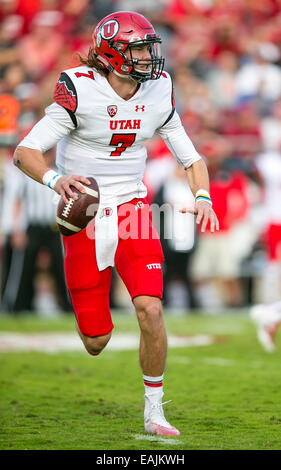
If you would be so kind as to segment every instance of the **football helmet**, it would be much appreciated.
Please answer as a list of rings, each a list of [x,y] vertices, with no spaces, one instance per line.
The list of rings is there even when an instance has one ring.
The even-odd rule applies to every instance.
[[[161,55],[160,48],[161,38],[156,33],[150,22],[143,16],[137,13],[125,11],[121,11],[108,15],[99,22],[94,31],[93,36],[94,46],[93,46],[95,57],[101,63],[110,71],[121,77],[129,77],[138,82],[143,82],[160,78],[164,64],[164,59]],[[147,44],[150,57],[144,59],[134,58],[132,47],[142,46]]]

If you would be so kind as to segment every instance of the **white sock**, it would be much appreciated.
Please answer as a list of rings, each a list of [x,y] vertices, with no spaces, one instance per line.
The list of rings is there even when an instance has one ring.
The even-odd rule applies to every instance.
[[[144,375],[143,376],[145,391],[145,395],[151,397],[149,398],[161,399],[163,395],[163,382],[164,374],[162,375],[157,377],[153,377]]]

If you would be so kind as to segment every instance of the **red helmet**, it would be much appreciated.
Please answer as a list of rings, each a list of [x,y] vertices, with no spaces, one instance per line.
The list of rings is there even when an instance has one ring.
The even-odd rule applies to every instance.
[[[154,80],[160,78],[164,63],[164,58],[161,56],[160,49],[161,38],[156,33],[152,25],[145,17],[140,14],[132,12],[121,11],[109,15],[100,21],[96,27],[93,35],[94,45],[94,52],[97,59],[110,71],[121,77],[130,77],[138,82],[143,82],[149,80]],[[149,46],[150,59],[138,59],[133,57],[131,47],[148,44]],[[144,70],[136,69],[136,66],[145,66],[150,65]]]

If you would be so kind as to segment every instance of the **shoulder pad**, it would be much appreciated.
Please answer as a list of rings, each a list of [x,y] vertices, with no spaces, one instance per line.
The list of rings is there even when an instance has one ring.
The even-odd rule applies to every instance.
[[[57,82],[55,90],[53,97],[56,102],[67,110],[73,113],[76,111],[78,102],[77,101],[77,94],[75,86],[73,82],[66,72],[62,72]]]

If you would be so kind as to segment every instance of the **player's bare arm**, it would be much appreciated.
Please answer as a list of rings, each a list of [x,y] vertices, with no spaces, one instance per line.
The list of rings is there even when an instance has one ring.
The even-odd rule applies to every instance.
[[[43,155],[40,151],[21,146],[18,146],[14,154],[14,164],[27,175],[39,183],[43,184],[43,179],[47,172],[52,170],[47,167],[45,159]],[[85,189],[81,183],[86,184],[90,184],[89,180],[83,176],[70,174],[66,176],[58,175],[52,188],[63,197],[65,203],[68,203],[68,197],[75,199],[79,197],[71,189],[72,186],[82,193],[85,193]]]
[[[187,209],[183,208],[181,212],[190,212],[196,215],[196,223],[199,224],[201,223],[201,231],[205,232],[209,220],[210,222],[210,228],[211,232],[219,231],[219,223],[216,215],[212,208],[211,200],[209,194],[209,180],[208,171],[205,163],[202,159],[192,164],[189,168],[186,169],[188,181],[192,192],[195,197],[195,205],[193,209]]]

